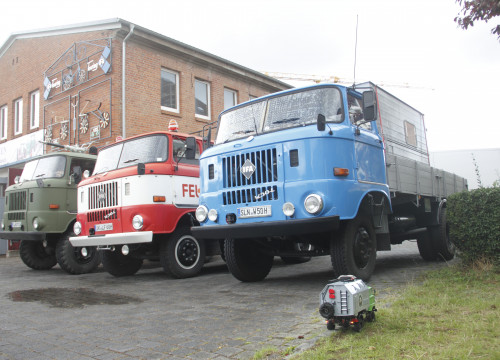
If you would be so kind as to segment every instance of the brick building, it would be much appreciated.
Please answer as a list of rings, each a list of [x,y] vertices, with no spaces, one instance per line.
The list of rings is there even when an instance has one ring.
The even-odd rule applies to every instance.
[[[98,147],[114,142],[119,137],[124,138],[155,130],[166,129],[171,118],[178,122],[180,131],[189,133],[201,130],[206,124],[216,120],[219,113],[226,108],[249,99],[289,88],[285,83],[121,19],[111,19],[94,22],[13,34],[0,48],[0,205],[3,191],[22,170],[25,162],[35,156],[51,151],[51,147],[41,144],[40,139],[71,146],[91,143]]]

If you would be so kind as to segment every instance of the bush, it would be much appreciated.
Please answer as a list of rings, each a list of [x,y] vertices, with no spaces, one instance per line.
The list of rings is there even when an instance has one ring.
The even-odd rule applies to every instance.
[[[475,190],[458,193],[449,197],[447,203],[447,218],[450,228],[450,239],[459,251],[459,256],[468,264],[472,263],[480,259],[492,261],[497,267],[500,263],[500,187],[494,187],[492,188],[480,188]]]

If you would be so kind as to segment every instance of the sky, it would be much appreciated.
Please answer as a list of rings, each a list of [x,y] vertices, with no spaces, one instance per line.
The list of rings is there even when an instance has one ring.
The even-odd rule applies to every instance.
[[[500,22],[500,16],[487,23],[477,23],[466,31],[459,28],[454,20],[460,9],[454,0],[387,1],[379,0],[256,0],[249,1],[229,0],[136,1],[119,0],[71,2],[58,0],[26,0],[5,3],[0,14],[0,40],[2,44],[14,33],[114,18],[123,19],[249,68],[263,72],[313,75],[322,79],[337,77],[350,83],[355,82],[372,81],[425,114],[429,151],[500,148],[500,113],[495,107],[500,101],[500,41],[489,31]],[[282,80],[296,86],[306,86],[308,82]],[[358,28],[356,45],[356,23]]]

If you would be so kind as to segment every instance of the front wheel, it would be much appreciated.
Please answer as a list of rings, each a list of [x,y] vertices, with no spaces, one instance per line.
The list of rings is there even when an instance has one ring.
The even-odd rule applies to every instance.
[[[130,255],[124,255],[121,253],[121,249],[118,248],[114,251],[103,251],[102,256],[102,260],[103,266],[106,271],[112,275],[116,277],[129,276],[135,274],[142,266],[144,260],[137,258],[133,257]]]
[[[360,214],[345,224],[338,235],[332,237],[330,249],[332,265],[336,276],[345,275],[353,275],[366,281],[370,278],[375,268],[376,256],[376,239],[374,230],[371,222],[368,216]]]
[[[456,249],[454,244],[450,241],[449,234],[449,227],[447,223],[446,216],[446,208],[442,208],[439,217],[439,226],[434,226],[429,228],[429,234],[431,238],[433,244],[436,250],[437,257],[446,261],[452,260],[454,258]]]
[[[228,268],[234,277],[243,282],[253,282],[263,280],[269,273],[272,267],[274,256],[268,254],[263,251],[262,246],[256,239],[233,239],[229,238],[225,240],[225,249],[226,261]]]
[[[166,273],[176,278],[186,278],[196,276],[201,270],[204,264],[205,258],[205,245],[203,240],[199,240],[192,236],[189,227],[181,227],[173,232],[168,239],[162,242],[160,248],[160,261],[163,268]]]
[[[73,247],[68,238],[74,234],[72,233],[68,233],[63,235],[61,239],[57,242],[56,249],[56,256],[59,266],[69,274],[83,274],[93,272],[98,267],[101,262],[101,258],[100,254],[95,247]]]
[[[19,252],[21,260],[29,267],[36,270],[49,270],[57,264],[57,260],[55,255],[51,249],[44,247],[42,241],[34,241],[22,240],[20,244]]]

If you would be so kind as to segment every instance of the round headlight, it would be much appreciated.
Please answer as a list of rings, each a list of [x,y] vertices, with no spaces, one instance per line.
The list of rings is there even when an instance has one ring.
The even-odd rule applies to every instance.
[[[201,222],[199,223],[206,221],[208,214],[208,210],[205,206],[201,205],[196,209],[195,214],[195,216],[198,222]]]
[[[132,224],[132,225],[135,230],[139,230],[142,229],[143,225],[143,217],[140,215],[136,215],[133,217]]]
[[[77,236],[81,234],[82,228],[81,223],[77,221],[74,223],[73,230],[73,231]]]
[[[291,217],[294,215],[295,209],[293,204],[289,202],[285,202],[287,203],[284,203],[282,209],[285,216]]]
[[[83,172],[83,176],[85,179],[89,177],[90,175],[90,174],[89,170],[86,170]]]
[[[216,222],[218,218],[218,215],[217,210],[213,209],[211,209],[208,213],[208,219],[212,221],[212,222]]]
[[[34,229],[36,230],[40,230],[41,226],[41,222],[40,222],[39,218],[35,217],[33,220],[32,224]]]
[[[304,206],[307,212],[311,214],[318,214],[323,208],[323,202],[322,198],[318,195],[316,194],[312,194],[308,196],[307,197],[304,202]]]
[[[1,222],[1,229],[4,230],[5,230],[5,225],[3,219]]]

